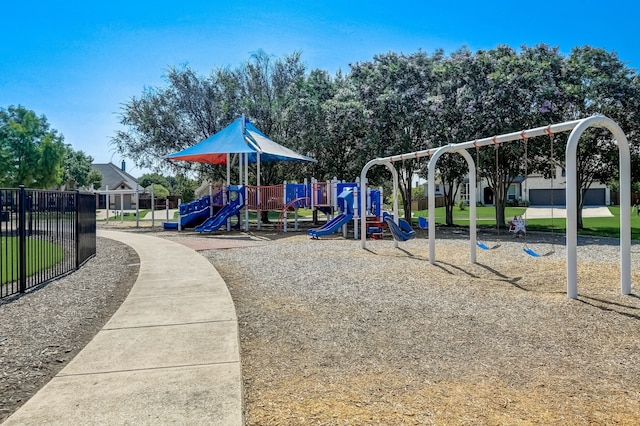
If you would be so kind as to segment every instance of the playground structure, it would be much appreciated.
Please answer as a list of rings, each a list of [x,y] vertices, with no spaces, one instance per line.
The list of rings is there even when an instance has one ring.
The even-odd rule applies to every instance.
[[[523,140],[563,132],[571,132],[566,145],[566,186],[567,214],[566,219],[567,271],[567,297],[577,300],[577,182],[577,147],[580,137],[585,130],[591,127],[606,129],[612,133],[613,139],[619,150],[620,194],[630,194],[631,187],[630,178],[631,174],[629,145],[626,136],[617,123],[601,114],[587,118],[459,143],[418,151],[370,160],[363,168],[360,177],[361,182],[367,182],[367,171],[373,166],[380,165],[387,167],[393,175],[393,217],[398,225],[398,204],[397,200],[398,174],[393,162],[428,157],[428,206],[429,262],[434,265],[436,260],[435,245],[435,171],[438,158],[446,153],[457,153],[463,156],[468,165],[469,187],[476,188],[477,172],[473,158],[467,151],[468,149]],[[631,292],[631,264],[630,247],[631,243],[630,212],[631,203],[629,197],[621,197],[620,204],[620,279],[621,293],[628,296]],[[471,191],[469,203],[470,213],[469,240],[470,262],[476,263],[477,232],[476,227],[476,191]],[[366,249],[366,224],[362,223],[361,247]],[[393,242],[398,247],[398,239]]]
[[[178,222],[164,222],[165,229],[195,228],[196,232],[212,232],[222,228],[231,230],[233,217],[237,219],[232,227],[249,231],[249,211],[255,211],[259,219],[262,211],[281,211],[278,228],[287,233],[289,226],[290,214],[294,214],[293,223],[295,232],[299,229],[298,209],[306,208],[316,212],[321,212],[327,215],[327,223],[314,236],[328,235],[341,229],[346,236],[346,226],[350,221],[354,221],[355,238],[357,239],[358,223],[360,219],[358,200],[362,193],[359,182],[340,182],[336,180],[322,182],[312,179],[311,183],[284,183],[279,185],[263,186],[235,185],[210,185],[209,195],[188,203],[180,203],[179,208],[180,216]],[[367,188],[364,196],[366,217],[370,225],[382,222],[382,189],[373,189]],[[257,220],[257,230],[261,229],[261,221]]]

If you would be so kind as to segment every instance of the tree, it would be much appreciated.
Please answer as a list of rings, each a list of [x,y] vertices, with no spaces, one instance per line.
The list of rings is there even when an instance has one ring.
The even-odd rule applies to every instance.
[[[146,89],[139,98],[133,97],[122,107],[120,121],[127,129],[116,134],[112,141],[119,153],[134,159],[136,166],[149,168],[159,172],[166,169],[179,173],[186,173],[195,169],[201,176],[214,180],[223,180],[227,172],[225,167],[177,162],[168,162],[163,159],[166,155],[189,147],[221,130],[239,115],[243,114],[274,140],[295,150],[293,135],[297,134],[295,109],[291,105],[305,74],[305,68],[298,52],[278,60],[262,51],[258,51],[245,63],[236,69],[216,69],[205,78],[188,67],[169,69],[165,77],[168,84],[164,87]],[[267,184],[279,182],[297,168],[266,164],[262,166],[262,181]]]
[[[597,113],[605,115],[614,120],[631,136],[640,134],[639,118],[637,112],[640,96],[637,74],[625,66],[614,52],[607,52],[602,49],[585,46],[580,48],[574,48],[565,64],[565,77],[563,87],[568,99],[564,109],[565,119],[574,119],[586,117]],[[585,193],[594,182],[606,183],[618,178],[618,157],[617,148],[613,142],[610,133],[596,129],[590,129],[582,135],[578,148],[577,168],[578,174],[578,229],[583,228],[582,213]],[[563,152],[557,157],[564,160]],[[630,196],[628,193],[620,196]],[[565,166],[563,161],[560,165]]]
[[[399,55],[392,52],[375,56],[372,62],[353,64],[351,76],[358,91],[363,105],[368,128],[367,137],[368,143],[364,148],[367,155],[388,156],[394,154],[421,150],[431,147],[427,138],[429,119],[428,104],[425,100],[429,98],[431,87],[434,81],[433,68],[442,56],[442,52],[438,51],[432,56],[420,52],[410,55]],[[408,159],[394,164],[399,173],[399,189],[402,196],[405,216],[408,221],[411,216],[411,184],[414,172],[420,168],[416,160]]]
[[[551,49],[544,44],[530,48],[523,46],[519,55],[510,47],[500,46],[493,50],[476,52],[472,74],[480,77],[476,80],[479,85],[478,98],[474,106],[476,117],[482,124],[476,137],[514,132],[555,122],[552,117],[557,114],[555,105],[561,105],[557,88],[558,81],[562,68],[562,59],[558,54],[556,49]],[[505,210],[509,187],[525,168],[525,160],[529,162],[528,171],[538,168],[548,168],[548,157],[543,154],[536,155],[534,148],[543,145],[528,143],[530,155],[524,156],[524,143],[511,142],[491,148],[487,147],[480,149],[479,158],[482,165],[479,169],[481,178],[486,178],[493,192],[497,226],[505,227]]]
[[[434,71],[436,78],[435,84],[432,90],[432,95],[429,99],[431,117],[429,129],[433,145],[440,146],[467,140],[477,135],[483,123],[477,119],[475,106],[479,96],[479,90],[483,86],[476,81],[477,76],[473,71],[474,57],[468,49],[462,48],[437,63]],[[458,190],[468,172],[466,161],[459,154],[451,154],[440,157],[438,164],[439,176],[444,185],[445,219],[447,225],[453,225],[453,210]],[[476,188],[469,188],[470,192]]]
[[[268,54],[262,50],[257,50],[236,72],[240,87],[242,112],[259,128],[273,140],[282,145],[297,151],[302,146],[295,143],[300,141],[296,137],[304,124],[298,118],[297,100],[300,94],[300,88],[304,85],[306,68],[301,59],[301,53],[297,52],[278,58]],[[270,163],[261,165],[261,184],[269,185],[279,183],[288,178],[298,178],[305,166],[278,163]],[[266,212],[263,212],[263,221],[266,220]]]
[[[149,187],[152,183],[157,185],[161,185],[168,190],[171,186],[167,178],[161,174],[157,173],[148,173],[143,175],[138,179],[138,183],[145,188]]]
[[[182,202],[189,202],[195,200],[195,192],[198,186],[196,181],[185,176],[186,175],[178,174],[176,177],[176,182],[175,193],[181,197]]]
[[[6,109],[0,109],[0,185],[12,187],[23,185],[33,188],[48,188],[59,185],[62,181],[64,156],[66,151],[62,136],[50,127],[44,115],[39,117],[32,111],[20,106],[11,106]]]
[[[301,151],[318,161],[318,163],[306,165],[305,169],[311,176],[321,180],[328,180],[336,177],[341,180],[354,180],[368,159],[361,158],[365,150],[360,148],[364,145],[366,130],[362,104],[358,98],[358,94],[351,79],[345,78],[339,72],[334,79],[327,72],[313,69],[301,87],[295,104],[296,114],[292,114],[299,122],[292,126],[298,131],[293,136],[294,144]]]
[[[168,189],[162,185],[160,184],[153,184],[154,197],[157,199],[163,199],[167,198],[170,194]],[[150,192],[152,188],[152,185],[148,185],[150,186],[145,187],[145,190]]]
[[[230,101],[237,101],[235,75],[226,70],[216,70],[207,77],[200,76],[188,66],[183,68],[170,68],[165,77],[168,85],[164,87],[146,89],[139,98],[133,97],[121,108],[120,121],[128,130],[118,131],[111,142],[119,153],[134,159],[136,166],[156,171],[169,170],[186,172],[195,168],[188,162],[167,162],[163,156],[185,149],[214,134],[232,121],[239,112],[239,105],[229,105]]]
[[[75,151],[70,146],[66,146],[66,151],[64,161],[63,174],[62,181],[67,189],[91,188],[96,189],[100,188],[102,180],[102,175],[97,171],[91,168],[93,158],[82,151]]]

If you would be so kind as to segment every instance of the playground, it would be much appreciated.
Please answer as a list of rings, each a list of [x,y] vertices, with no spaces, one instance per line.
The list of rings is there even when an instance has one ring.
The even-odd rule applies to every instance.
[[[222,250],[202,244],[197,248],[211,261],[228,285],[238,313],[247,424],[336,423],[345,418],[354,423],[407,424],[556,424],[636,424],[640,422],[640,339],[637,332],[640,315],[640,299],[632,292],[631,283],[638,282],[640,251],[630,240],[629,199],[620,200],[620,238],[612,240],[577,236],[575,148],[580,135],[589,125],[611,129],[620,149],[621,193],[629,192],[629,158],[626,138],[612,121],[596,115],[590,118],[372,160],[363,167],[359,182],[367,182],[367,172],[371,166],[384,166],[393,174],[392,219],[376,213],[375,227],[370,224],[372,197],[348,191],[333,191],[337,225],[327,218],[330,229],[314,228],[305,235],[286,236],[259,230],[242,235],[254,242]],[[527,235],[527,246],[508,233],[500,235],[476,228],[476,192],[471,191],[468,228],[436,229],[434,184],[437,158],[446,153],[460,154],[468,163],[470,188],[475,188],[475,164],[467,149],[520,141],[571,130],[567,146],[566,235]],[[429,156],[429,216],[417,230],[400,222],[397,200],[398,175],[393,162]],[[208,227],[185,233],[167,233],[162,236],[189,245],[224,226],[234,214],[240,230],[242,203],[250,204],[251,196],[238,190],[237,204],[226,202],[233,215],[209,216]],[[375,238],[371,229],[383,224],[394,237]],[[353,239],[347,239],[343,226],[353,219]],[[312,199],[318,191],[312,187],[306,198]]]
[[[479,252],[476,265],[468,260],[468,230],[439,230],[436,265],[429,264],[426,231],[418,230],[415,238],[395,248],[391,237],[369,241],[366,251],[359,248],[358,241],[335,235],[312,241],[305,232],[284,234],[268,231],[219,235],[215,246],[207,247],[208,236],[192,232],[178,233],[163,232],[158,235],[196,248],[217,268],[232,294],[238,315],[247,424],[326,424],[348,419],[353,423],[408,424],[612,424],[638,424],[640,417],[640,337],[637,332],[640,319],[640,300],[636,295],[622,296],[619,290],[618,240],[579,236],[579,301],[566,298],[566,269],[564,237],[556,236],[553,254],[536,260],[525,254],[513,236],[501,236],[499,249]],[[528,237],[542,252],[551,247],[550,235],[533,234]],[[640,264],[640,246],[632,245],[632,265]],[[634,265],[631,278],[637,283],[640,272]],[[496,235],[482,235],[495,242]]]

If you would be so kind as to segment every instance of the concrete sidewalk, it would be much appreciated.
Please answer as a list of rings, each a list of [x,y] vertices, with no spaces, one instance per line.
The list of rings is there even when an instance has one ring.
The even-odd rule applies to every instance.
[[[134,233],[98,230],[98,236],[120,241],[134,248],[140,256],[140,271],[137,281],[124,303],[100,332],[71,362],[20,409],[5,421],[4,425],[47,424],[136,424],[242,425],[242,394],[237,319],[233,303],[225,283],[210,263],[192,249],[164,239]]]
[[[557,207],[531,207],[527,208],[524,215],[522,215],[528,219],[549,218],[566,218],[566,206]],[[584,206],[582,210],[582,214],[583,218],[592,217],[614,217],[607,207]]]

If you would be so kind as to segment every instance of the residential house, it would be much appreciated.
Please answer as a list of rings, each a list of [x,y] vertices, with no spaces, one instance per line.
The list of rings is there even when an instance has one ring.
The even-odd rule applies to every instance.
[[[553,181],[538,174],[530,174],[527,178],[520,176],[515,178],[508,190],[507,201],[529,202],[530,206],[566,206],[566,174],[564,169],[558,166]],[[608,186],[595,182],[585,193],[584,206],[605,206],[611,204],[611,193]],[[486,179],[480,179],[476,194],[477,200],[484,205],[494,205],[493,192]],[[464,184],[459,193],[458,198],[468,202],[470,187],[466,178]],[[436,195],[439,186],[437,184]]]
[[[115,192],[109,196],[110,205],[109,210],[136,210],[136,195],[133,191],[138,190],[139,186],[136,178],[126,172],[125,162],[123,161],[120,168],[112,163],[102,164],[92,164],[92,168],[102,174],[102,186],[96,191],[99,195],[97,198],[97,209],[106,209],[106,191],[132,191],[129,193],[124,193],[119,194]]]
[[[547,205],[555,205],[566,206],[566,174],[565,169],[556,166],[556,173],[553,180],[553,189],[551,186],[551,179],[546,179],[540,175],[530,175],[525,182],[525,190],[529,193],[525,199],[529,200],[530,205]],[[584,206],[606,206],[611,204],[611,194],[608,186],[595,181],[586,192],[584,198]]]

